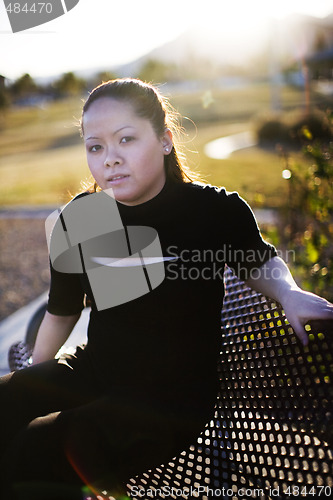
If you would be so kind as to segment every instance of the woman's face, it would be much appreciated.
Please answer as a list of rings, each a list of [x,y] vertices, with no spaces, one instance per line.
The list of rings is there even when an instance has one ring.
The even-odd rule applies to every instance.
[[[116,200],[127,205],[135,205],[143,203],[155,197],[161,190],[165,183],[164,156],[170,153],[172,146],[172,134],[167,128],[161,139],[157,136],[150,122],[136,114],[132,105],[124,101],[106,97],[102,97],[93,102],[83,116],[83,127],[87,158],[89,168],[98,185],[104,190],[112,188]]]

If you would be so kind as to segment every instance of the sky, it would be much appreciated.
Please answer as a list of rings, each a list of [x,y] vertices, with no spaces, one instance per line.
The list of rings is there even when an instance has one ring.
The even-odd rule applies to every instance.
[[[200,2],[193,0],[170,0],[159,2],[155,0],[82,0],[71,10],[64,15],[45,24],[20,32],[12,33],[3,0],[0,0],[0,73],[10,79],[15,79],[27,72],[34,78],[55,76],[68,71],[75,71],[92,68],[100,68],[111,69],[119,65],[130,62],[178,36],[193,25],[210,26],[212,30],[219,30],[219,22],[223,17],[223,29],[242,32],[250,22],[253,26],[265,22],[270,17],[281,18],[295,12],[324,17],[333,12],[333,0],[247,0],[204,0]]]

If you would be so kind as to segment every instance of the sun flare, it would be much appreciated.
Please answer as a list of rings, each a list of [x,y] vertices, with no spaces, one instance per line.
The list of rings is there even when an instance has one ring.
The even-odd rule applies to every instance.
[[[283,18],[291,14],[299,12],[307,13],[306,1],[302,0],[282,0],[276,2],[265,0],[252,0],[251,2],[242,0],[235,0],[231,2],[220,4],[216,2],[212,3],[206,3],[206,8],[202,7],[195,17],[197,23],[203,24],[211,26],[214,30],[218,29],[227,32],[233,33],[237,32],[241,38],[242,32],[246,32],[255,28],[260,29],[271,25],[274,20]],[[323,9],[323,16],[328,13]],[[319,17],[322,13],[318,11]],[[309,14],[311,9],[309,4]]]

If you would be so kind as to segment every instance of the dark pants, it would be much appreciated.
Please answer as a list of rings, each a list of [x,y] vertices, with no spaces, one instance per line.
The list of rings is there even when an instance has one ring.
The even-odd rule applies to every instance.
[[[204,426],[204,421],[195,421],[191,414],[173,412],[147,400],[141,395],[129,395],[128,391],[111,389],[107,392],[98,390],[94,381],[87,373],[76,370],[53,360],[0,378],[0,447],[1,452],[0,475],[1,500],[83,500],[83,491],[87,485],[97,492],[105,490],[114,497],[130,477],[168,461],[194,441]]]

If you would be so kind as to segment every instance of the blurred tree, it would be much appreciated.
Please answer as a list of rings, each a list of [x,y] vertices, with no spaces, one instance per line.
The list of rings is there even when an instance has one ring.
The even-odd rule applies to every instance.
[[[92,89],[104,82],[118,78],[118,76],[115,72],[109,71],[102,71],[98,73],[97,73],[87,80],[87,89]]]
[[[179,79],[179,70],[176,64],[168,64],[163,62],[156,59],[148,59],[143,65],[140,70],[137,76],[140,79],[154,83],[171,82]]]
[[[30,75],[31,74],[26,73],[16,80],[10,87],[10,91],[12,94],[14,98],[20,98],[28,96],[37,92],[38,91],[38,87],[34,80]]]
[[[2,112],[8,108],[10,104],[10,100],[8,92],[5,88],[0,88],[0,111]]]
[[[61,76],[58,80],[54,82],[53,87],[56,91],[61,97],[70,96],[76,95],[81,93],[86,86],[86,81],[83,79],[78,77],[72,72],[67,72]]]
[[[1,130],[5,127],[6,119],[6,111],[9,107],[11,102],[9,94],[6,88],[2,87],[4,88],[0,88],[0,130]]]
[[[103,71],[97,74],[97,81],[100,83],[105,82],[116,79],[118,77],[115,72],[109,71]]]
[[[320,52],[328,48],[329,48],[329,44],[327,40],[326,39],[324,31],[323,32],[319,32],[316,34],[316,38],[314,42],[314,52]]]

